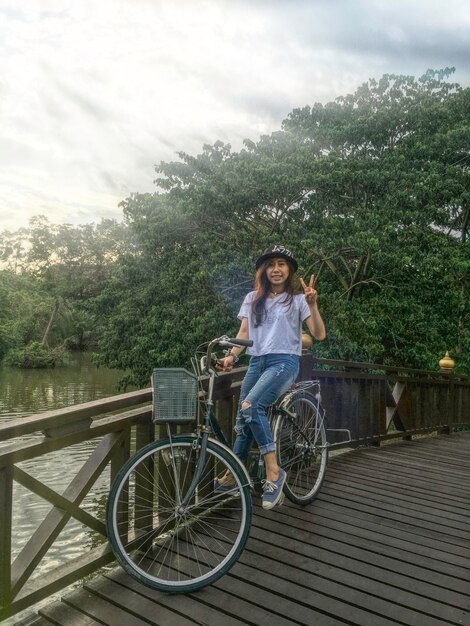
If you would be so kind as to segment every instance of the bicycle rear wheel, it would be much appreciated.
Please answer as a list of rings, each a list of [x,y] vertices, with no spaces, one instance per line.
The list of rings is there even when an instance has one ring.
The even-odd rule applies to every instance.
[[[193,436],[180,436],[155,442],[143,448],[123,466],[111,488],[107,510],[107,528],[109,541],[117,560],[127,572],[149,587],[168,592],[191,592],[210,584],[226,573],[237,560],[245,545],[251,524],[252,508],[250,488],[244,473],[226,449],[213,440],[208,441],[202,476],[189,503],[183,511],[181,503],[193,478],[200,455],[199,441]],[[214,488],[214,478],[227,472],[234,485],[230,491],[218,493]]]
[[[328,456],[324,410],[315,397],[302,391],[298,391],[291,394],[283,408],[296,416],[292,417],[286,413],[279,413],[275,422],[274,431],[279,465],[286,471],[287,477],[284,486],[284,491],[288,498],[295,503],[305,505],[313,501],[318,494],[326,472]]]

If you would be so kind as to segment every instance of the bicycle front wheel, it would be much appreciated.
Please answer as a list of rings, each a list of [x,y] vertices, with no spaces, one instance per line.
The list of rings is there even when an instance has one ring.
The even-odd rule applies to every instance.
[[[123,466],[111,488],[107,510],[107,525],[108,537],[115,556],[125,570],[145,585],[162,591],[175,592],[191,592],[210,584],[226,573],[237,560],[245,545],[251,524],[252,508],[250,486],[243,471],[225,448],[214,441],[208,442],[201,478],[188,504],[181,506],[201,457],[200,441],[194,436],[180,436],[155,442],[143,448]],[[219,492],[215,489],[214,478],[226,473],[233,486],[229,491]]]
[[[313,501],[318,494],[325,475],[328,457],[324,410],[315,397],[300,391],[292,394],[285,406],[286,412],[280,412],[275,422],[274,433],[277,449],[278,463],[287,473],[284,491],[288,498],[295,503],[305,505]]]

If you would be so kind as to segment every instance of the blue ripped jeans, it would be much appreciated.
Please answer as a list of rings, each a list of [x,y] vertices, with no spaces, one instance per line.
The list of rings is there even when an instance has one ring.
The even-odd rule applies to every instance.
[[[246,460],[254,438],[262,455],[276,450],[271,428],[266,413],[267,407],[278,399],[294,383],[299,371],[300,357],[296,355],[284,354],[268,354],[263,356],[256,357],[252,356],[241,387],[239,406],[235,429],[237,436],[234,444],[233,451],[242,461]],[[241,408],[243,402],[251,404],[245,409]]]

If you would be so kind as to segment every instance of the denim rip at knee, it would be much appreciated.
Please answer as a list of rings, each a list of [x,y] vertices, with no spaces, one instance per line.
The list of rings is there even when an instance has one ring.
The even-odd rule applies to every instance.
[[[254,438],[262,455],[276,450],[271,428],[266,413],[267,407],[271,404],[291,386],[297,376],[299,368],[299,357],[295,355],[277,354],[270,354],[259,357],[252,357],[241,388],[239,407],[235,429],[237,436],[234,446],[234,451],[243,461],[247,456]],[[242,408],[243,403],[249,403],[249,406]]]

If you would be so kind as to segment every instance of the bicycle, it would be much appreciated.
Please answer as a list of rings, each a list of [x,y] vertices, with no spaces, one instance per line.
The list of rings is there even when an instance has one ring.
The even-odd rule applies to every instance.
[[[155,423],[166,424],[167,437],[151,443],[141,449],[123,465],[111,487],[106,514],[107,533],[113,551],[120,565],[140,582],[157,590],[175,593],[189,593],[211,584],[227,572],[236,563],[248,539],[252,515],[252,494],[264,476],[264,466],[258,453],[252,453],[248,469],[233,453],[224,436],[214,411],[213,395],[215,378],[218,374],[213,363],[214,347],[251,346],[251,341],[222,336],[208,343],[204,357],[192,359],[196,374],[183,369],[156,369],[153,374]],[[283,493],[294,503],[305,505],[313,501],[318,494],[325,475],[328,458],[328,444],[326,440],[325,412],[321,406],[319,380],[296,384],[271,407],[270,418],[276,443],[279,464],[288,474]],[[195,420],[197,412],[197,384],[205,379],[207,385],[202,402],[206,408],[193,433],[175,435],[171,431],[171,425]],[[221,492],[216,489],[216,478],[222,475],[229,477],[230,487]]]

